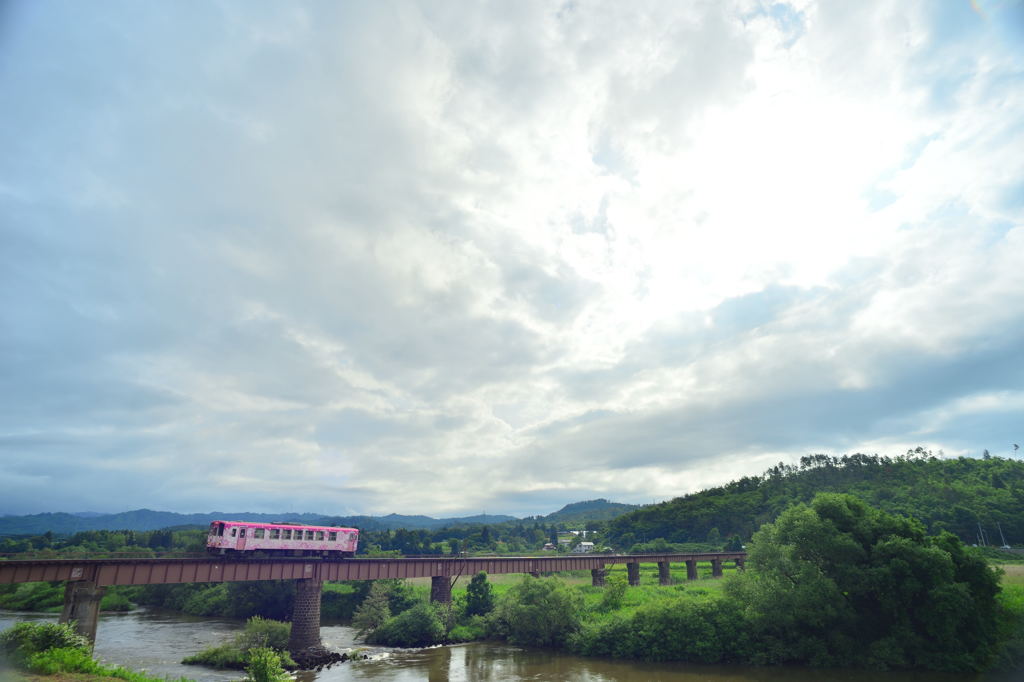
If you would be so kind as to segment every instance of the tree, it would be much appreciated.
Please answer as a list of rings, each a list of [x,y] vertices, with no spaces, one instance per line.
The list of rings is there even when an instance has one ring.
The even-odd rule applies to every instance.
[[[444,638],[445,634],[444,628],[438,615],[431,605],[424,602],[420,602],[410,609],[388,620],[382,625],[371,633],[367,640],[369,643],[381,644],[390,646],[415,647],[429,646],[440,643]]]
[[[371,587],[369,594],[357,609],[353,617],[352,624],[357,630],[358,636],[363,637],[380,627],[392,616],[389,604],[389,585],[380,581],[375,581]]]
[[[957,671],[977,670],[985,666],[996,638],[998,577],[982,560],[965,551],[961,543],[950,533],[928,539],[919,521],[880,512],[852,495],[818,494],[810,505],[796,505],[755,533],[748,550],[751,569],[726,585],[729,596],[744,604],[760,649],[754,662],[767,663],[801,662],[816,665],[867,665],[880,668],[920,668]]]
[[[614,611],[621,608],[627,588],[627,578],[621,574],[612,574],[607,579],[600,604],[600,609],[608,611]]]
[[[563,645],[570,635],[579,629],[579,613],[582,607],[582,598],[579,593],[568,588],[556,578],[542,579],[526,577],[514,586],[499,599],[492,616],[496,633],[505,636],[511,644],[548,647]]]
[[[474,576],[467,587],[466,606],[466,615],[485,615],[493,609],[494,605],[494,598],[491,584],[487,581],[487,573],[482,571]]]
[[[282,667],[280,656],[271,648],[254,648],[249,651],[248,658],[248,663],[246,667],[247,677],[245,678],[247,682],[283,682],[291,678]]]
[[[712,527],[708,532],[706,538],[706,543],[713,545],[719,545],[721,542],[721,536],[720,532],[717,527]]]

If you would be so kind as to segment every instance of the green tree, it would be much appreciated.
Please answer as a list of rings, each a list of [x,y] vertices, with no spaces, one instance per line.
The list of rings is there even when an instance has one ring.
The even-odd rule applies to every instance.
[[[369,594],[357,609],[352,620],[352,624],[357,630],[358,636],[363,637],[380,627],[391,617],[391,610],[389,604],[390,585],[382,581],[375,581],[371,587]]]
[[[445,631],[440,618],[432,606],[425,602],[420,602],[408,610],[388,620],[366,637],[369,643],[403,647],[422,647],[440,643],[444,640]]]
[[[605,586],[600,604],[600,609],[608,611],[613,611],[621,608],[627,588],[627,577],[621,574],[613,574],[608,577]]]
[[[494,605],[494,598],[491,584],[487,581],[487,573],[482,571],[474,576],[467,587],[466,604],[465,614],[470,616],[475,615],[485,615],[493,609]]]
[[[810,505],[796,505],[755,533],[748,550],[752,569],[726,585],[729,596],[745,606],[755,637],[761,646],[754,660],[761,663],[801,662],[816,665],[868,665],[880,668],[919,668],[961,671],[982,669],[991,655],[991,644],[996,641],[998,576],[982,560],[965,551],[961,543],[949,534],[927,539],[920,522],[880,512],[852,495],[818,494]]]
[[[563,583],[555,578],[539,579],[525,577],[522,581],[514,586],[500,597],[491,616],[492,629],[495,634],[506,637],[510,643],[530,646],[555,647],[563,645],[568,637],[578,630],[582,599],[579,593],[566,587]]]
[[[249,651],[246,670],[248,674],[246,678],[247,682],[283,682],[290,679],[289,675],[283,669],[280,656],[271,648],[255,648]]]

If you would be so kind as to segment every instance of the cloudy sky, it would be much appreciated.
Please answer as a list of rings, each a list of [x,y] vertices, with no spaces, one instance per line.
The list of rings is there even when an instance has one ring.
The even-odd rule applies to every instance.
[[[952,455],[1009,454],[1024,438],[1024,7],[1020,0],[897,0],[645,2],[67,2],[22,0],[2,4],[0,20],[0,513],[128,509],[294,511],[337,513],[548,513],[572,501],[601,497],[637,503],[666,499],[812,453],[900,453],[919,444]]]

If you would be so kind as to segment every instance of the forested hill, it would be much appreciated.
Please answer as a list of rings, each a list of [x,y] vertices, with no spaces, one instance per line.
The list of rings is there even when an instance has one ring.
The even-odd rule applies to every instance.
[[[600,521],[612,519],[638,507],[638,505],[612,502],[602,498],[568,504],[561,509],[545,516],[528,517],[523,520],[530,520],[548,523],[580,523],[588,521]]]
[[[802,457],[798,466],[779,464],[758,477],[749,477],[656,505],[645,506],[610,521],[608,541],[620,547],[661,538],[671,542],[696,542],[736,534],[745,540],[764,523],[772,520],[785,508],[797,502],[809,502],[817,492],[840,492],[856,494],[870,504],[886,511],[919,519],[931,534],[947,529],[968,543],[976,543],[979,522],[986,533],[988,544],[1001,544],[997,522],[1011,545],[1024,544],[1024,462],[996,457],[981,459],[966,458],[948,459],[933,456],[931,452],[919,448],[897,458],[858,454],[839,457],[816,455]]]

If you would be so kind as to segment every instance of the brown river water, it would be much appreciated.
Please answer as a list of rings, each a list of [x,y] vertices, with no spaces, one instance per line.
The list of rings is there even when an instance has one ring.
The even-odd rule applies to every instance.
[[[542,682],[771,682],[1003,682],[1024,680],[1024,670],[1002,675],[975,675],[924,673],[887,673],[839,670],[672,664],[652,664],[581,657],[498,644],[475,643],[463,645],[412,650],[365,647],[372,659],[341,664],[319,673],[305,672],[297,674],[298,682],[338,682],[350,680],[456,682],[527,680]],[[244,623],[140,610],[128,613],[101,614],[95,653],[102,662],[120,665],[158,677],[185,677],[202,682],[222,682],[242,679],[243,673],[180,665],[180,659],[230,638]],[[351,627],[325,624],[320,633],[326,646],[339,651],[361,648]],[[53,614],[31,614],[0,611],[0,630],[20,620],[56,620]]]

